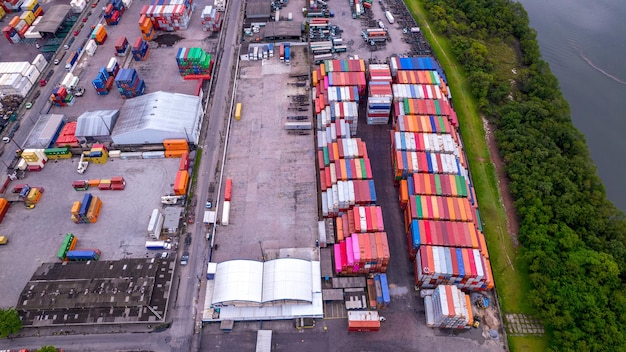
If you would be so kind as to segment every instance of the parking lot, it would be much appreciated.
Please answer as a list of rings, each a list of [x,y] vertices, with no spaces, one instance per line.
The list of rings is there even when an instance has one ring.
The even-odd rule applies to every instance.
[[[101,260],[113,260],[125,258],[139,258],[157,255],[156,251],[146,251],[144,242],[148,239],[147,228],[152,209],[161,207],[160,196],[170,192],[179,163],[179,159],[141,160],[131,160],[111,159],[105,164],[100,165],[90,164],[85,174],[80,175],[76,172],[77,158],[70,160],[50,161],[41,172],[30,172],[25,179],[14,181],[12,185],[20,183],[43,187],[45,191],[35,209],[26,209],[23,203],[13,203],[2,223],[2,235],[9,236],[9,244],[0,249],[0,279],[3,283],[2,295],[0,295],[0,306],[15,306],[20,293],[40,263],[57,261],[56,254],[65,234],[71,231],[78,239],[77,248],[99,248],[102,253]],[[82,200],[85,191],[73,191],[72,181],[83,179],[107,179],[113,176],[124,176],[127,187],[122,191],[100,191],[95,187],[86,191],[101,198],[103,203],[97,224],[74,224],[70,219],[70,210],[73,202]]]

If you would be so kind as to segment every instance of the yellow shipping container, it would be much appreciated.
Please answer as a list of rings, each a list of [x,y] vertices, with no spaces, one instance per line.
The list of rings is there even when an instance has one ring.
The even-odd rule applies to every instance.
[[[0,7],[0,20],[1,20],[5,17],[6,13],[4,9],[5,8]]]
[[[77,216],[81,206],[81,201],[75,201],[72,206],[71,210],[71,214]]]
[[[240,120],[241,119],[242,111],[242,103],[237,103],[236,105],[235,114],[235,118],[236,120]]]
[[[25,12],[19,17],[22,19],[26,22],[26,24],[30,26],[33,22],[35,19],[35,17],[32,11],[31,12],[30,10]]]
[[[109,179],[101,179],[99,182],[99,184],[110,184],[111,182],[111,180]]]
[[[22,7],[32,11],[39,2],[37,1],[39,0],[27,0],[22,6]]]

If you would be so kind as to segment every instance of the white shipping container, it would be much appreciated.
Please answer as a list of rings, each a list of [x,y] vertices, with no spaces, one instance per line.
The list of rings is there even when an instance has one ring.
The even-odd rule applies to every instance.
[[[85,46],[85,52],[86,52],[88,56],[94,56],[97,48],[98,46],[96,43],[94,39],[90,39]]]
[[[424,298],[425,314],[426,320],[426,325],[429,327],[434,327],[435,325],[434,317],[433,308],[432,296],[427,296],[425,297]]]
[[[324,217],[328,217],[328,204],[326,191],[324,191],[321,193],[322,205],[322,216]]]
[[[225,226],[227,226],[229,223],[230,205],[230,201],[225,201],[223,204],[222,219],[221,224]]]
[[[32,84],[33,84],[37,83],[40,75],[40,71],[33,65],[31,65],[29,69],[27,71],[25,75]]]

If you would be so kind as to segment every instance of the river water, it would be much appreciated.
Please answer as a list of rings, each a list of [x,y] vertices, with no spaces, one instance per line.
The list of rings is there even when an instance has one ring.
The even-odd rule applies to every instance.
[[[608,197],[621,211],[626,211],[626,140],[626,66],[624,62],[626,54],[626,0],[520,0],[528,13],[531,26],[537,30],[539,43],[543,59],[549,63],[552,71],[558,78],[564,96],[570,104],[574,125],[585,135],[591,154],[607,192]]]

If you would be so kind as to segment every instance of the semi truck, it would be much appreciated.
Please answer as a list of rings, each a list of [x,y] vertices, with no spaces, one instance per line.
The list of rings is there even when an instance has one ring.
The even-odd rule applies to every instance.
[[[76,250],[71,250],[67,252],[66,256],[69,261],[82,261],[99,260],[101,253],[99,249],[74,249]]]
[[[79,54],[79,52],[77,51],[73,51],[68,58],[66,62],[65,69],[69,71],[69,69],[70,71],[77,61]]]
[[[145,245],[146,249],[151,250],[161,250],[165,249],[167,250],[171,249],[171,243],[166,241],[161,240],[159,241],[146,241]]]
[[[288,44],[284,44],[285,46],[285,62],[286,64],[290,64],[290,45]]]
[[[390,11],[385,11],[385,16],[390,24],[393,24],[395,20],[394,19],[394,18]]]

